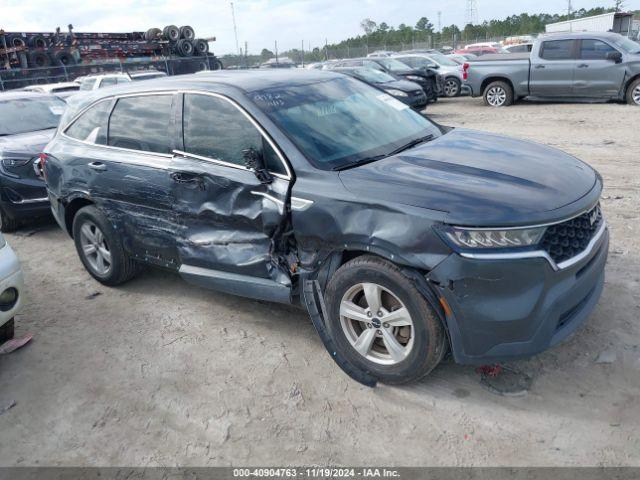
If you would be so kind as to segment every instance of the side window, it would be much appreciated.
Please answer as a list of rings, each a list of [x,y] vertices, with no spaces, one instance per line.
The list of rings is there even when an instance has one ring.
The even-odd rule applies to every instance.
[[[171,143],[171,117],[172,95],[149,95],[123,98],[117,101],[109,121],[108,140],[108,145],[121,148],[166,154],[170,153]]]
[[[80,89],[81,90],[85,91],[86,90],[92,90],[97,79],[93,78],[89,78],[91,79],[85,79],[81,82]]]
[[[255,126],[247,119],[245,115],[229,102],[213,96],[196,94],[186,94],[184,98],[183,127],[185,152],[238,165],[244,165],[243,149],[253,148],[263,152],[269,170],[275,173],[286,173],[281,162],[269,144]]]
[[[109,99],[98,103],[87,110],[68,127],[65,134],[72,138],[91,143],[102,145],[106,145],[106,133],[107,121],[112,102]]]
[[[361,62],[361,66],[366,66],[364,67],[370,68],[381,71],[384,71],[384,69],[381,65],[376,62],[368,60]]]
[[[598,40],[590,39],[586,39],[581,41],[580,58],[586,60],[605,60],[608,53],[616,51],[615,49],[604,42]]]
[[[411,68],[415,68],[416,66],[416,57],[404,57],[402,58],[398,58],[398,60],[407,65],[411,67]]]
[[[548,60],[564,60],[573,58],[572,49],[573,51],[573,40],[556,40],[552,41],[545,41],[542,45],[541,58]]]
[[[99,88],[107,87],[108,86],[115,85],[117,82],[117,78],[113,77],[106,77],[101,80],[101,82]]]

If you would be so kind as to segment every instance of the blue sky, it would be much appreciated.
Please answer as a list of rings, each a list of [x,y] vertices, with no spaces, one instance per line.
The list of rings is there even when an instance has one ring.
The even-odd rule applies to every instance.
[[[379,23],[383,21],[395,26],[401,23],[412,24],[423,15],[437,25],[437,12],[442,10],[442,25],[464,24],[466,0],[234,0],[239,40],[241,45],[247,40],[250,52],[258,52],[264,47],[273,49],[274,41],[278,41],[279,49],[299,48],[302,40],[313,47],[323,45],[326,38],[331,42],[361,33],[359,23],[366,16]],[[170,24],[194,26],[198,37],[216,36],[217,40],[212,49],[219,54],[235,52],[235,45],[229,0],[87,0],[80,2],[73,0],[2,0],[2,27],[7,31],[52,30],[59,25],[64,29],[71,22],[77,31],[132,31]],[[552,13],[566,11],[567,2],[563,0],[477,0],[480,20],[503,17],[524,12],[532,13],[547,12]],[[614,5],[614,0],[572,0],[574,9]],[[625,7],[630,10],[640,9],[640,0],[626,0]]]

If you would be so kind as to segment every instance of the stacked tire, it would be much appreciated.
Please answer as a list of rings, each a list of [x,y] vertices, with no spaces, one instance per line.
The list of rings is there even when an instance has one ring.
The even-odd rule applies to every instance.
[[[203,39],[197,39],[193,28],[187,25],[179,27],[175,25],[167,25],[161,30],[157,28],[149,29],[144,36],[147,41],[156,41],[159,39],[170,42],[173,52],[182,57],[190,57],[196,55],[203,56],[207,56],[209,52],[209,45],[207,41]]]

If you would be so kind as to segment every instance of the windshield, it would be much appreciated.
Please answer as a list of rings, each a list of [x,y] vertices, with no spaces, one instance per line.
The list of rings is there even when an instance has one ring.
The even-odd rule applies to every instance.
[[[382,83],[386,83],[395,81],[395,78],[388,74],[384,72],[377,70],[366,68],[360,68],[356,70],[355,69],[354,74],[366,81],[372,83],[378,84]]]
[[[66,105],[64,101],[55,97],[46,97],[42,98],[26,98],[0,101],[0,135],[11,135],[53,128],[57,127],[61,116],[65,109]]]
[[[627,53],[640,53],[640,44],[629,39],[624,37],[620,37],[612,39],[612,43]]]
[[[387,155],[414,140],[431,135],[435,137],[440,135],[440,131],[433,123],[389,95],[358,81],[345,77],[302,86],[267,89],[255,92],[250,96],[257,106],[266,113],[316,167],[327,170],[341,168]]]
[[[389,58],[379,58],[375,61],[382,65],[387,69],[393,72],[406,71],[410,68],[407,65],[395,59]]]

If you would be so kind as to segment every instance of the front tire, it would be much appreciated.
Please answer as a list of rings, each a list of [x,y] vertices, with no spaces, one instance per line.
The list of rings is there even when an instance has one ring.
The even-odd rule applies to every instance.
[[[514,101],[514,93],[512,87],[507,83],[503,81],[495,81],[487,85],[484,91],[483,96],[485,105],[495,107],[504,107],[512,105]]]
[[[454,77],[447,77],[444,82],[443,92],[445,96],[450,98],[459,96],[461,92],[461,81]]]
[[[112,286],[118,285],[132,279],[138,272],[138,265],[125,251],[118,235],[104,214],[94,206],[90,205],[79,210],[73,219],[73,235],[76,249],[81,260],[87,271],[97,280],[105,285]]]
[[[436,314],[424,297],[396,265],[378,257],[367,255],[351,260],[337,270],[327,285],[326,294],[328,313],[328,329],[337,346],[348,360],[383,383],[400,384],[415,381],[429,374],[440,362],[446,350],[446,338],[444,329]]]
[[[0,231],[3,233],[8,233],[13,232],[18,229],[19,224],[16,219],[9,216],[4,209],[0,207]]]
[[[640,106],[640,77],[630,84],[627,90],[627,104],[635,106]]]
[[[8,341],[14,338],[15,332],[14,320],[13,318],[4,324],[5,325],[0,326],[0,345],[7,341]]]

